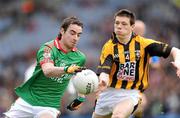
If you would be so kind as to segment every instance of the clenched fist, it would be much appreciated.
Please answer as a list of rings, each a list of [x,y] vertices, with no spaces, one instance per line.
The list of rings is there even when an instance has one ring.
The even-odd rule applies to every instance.
[[[68,66],[64,67],[64,71],[67,73],[70,73],[81,72],[81,71],[87,69],[85,67],[81,67],[76,65],[70,65],[72,66]]]

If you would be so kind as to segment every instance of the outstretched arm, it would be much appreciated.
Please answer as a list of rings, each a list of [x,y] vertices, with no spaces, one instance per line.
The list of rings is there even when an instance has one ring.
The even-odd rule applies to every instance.
[[[84,68],[74,65],[62,67],[57,67],[53,65],[55,64],[51,63],[45,63],[42,65],[41,66],[45,76],[50,77],[59,77],[63,74],[66,73],[70,73],[81,72],[79,71],[84,70]]]
[[[171,51],[171,55],[172,55],[174,60],[175,61],[171,62],[173,66],[177,69],[176,73],[179,78],[180,78],[180,50],[177,48],[173,47]]]

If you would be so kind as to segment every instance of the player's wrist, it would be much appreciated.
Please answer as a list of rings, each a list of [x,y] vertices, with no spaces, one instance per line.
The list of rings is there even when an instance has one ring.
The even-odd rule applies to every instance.
[[[75,98],[81,102],[85,102],[86,100],[86,98],[81,96],[77,96],[79,97]]]
[[[69,67],[70,66],[65,66],[64,68],[64,72],[68,73],[67,72],[67,71]]]
[[[80,107],[83,103],[84,101],[85,103],[86,99],[87,98],[79,96],[71,102],[67,107],[67,109],[71,110],[72,111],[79,109]]]

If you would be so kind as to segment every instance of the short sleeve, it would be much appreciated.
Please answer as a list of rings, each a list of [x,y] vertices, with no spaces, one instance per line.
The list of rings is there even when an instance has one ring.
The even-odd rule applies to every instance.
[[[160,42],[150,39],[144,39],[144,41],[143,45],[145,45],[145,49],[150,55],[151,56],[155,56],[164,57],[164,58],[168,57],[171,51],[172,47],[165,43]]]
[[[42,47],[38,50],[37,55],[37,62],[41,64],[40,65],[44,64],[45,63],[54,63],[54,58],[52,48],[49,47],[45,45],[41,46]]]
[[[105,44],[102,49],[100,57],[100,61],[98,66],[97,68],[97,72],[98,76],[101,72],[104,72],[108,74],[109,74],[112,66],[113,60],[113,54],[112,45]]]

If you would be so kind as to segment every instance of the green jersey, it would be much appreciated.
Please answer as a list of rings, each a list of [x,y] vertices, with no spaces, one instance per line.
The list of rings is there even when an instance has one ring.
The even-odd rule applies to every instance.
[[[41,68],[41,64],[49,62],[54,63],[55,66],[60,67],[68,66],[74,64],[80,66],[84,66],[86,59],[85,55],[81,52],[74,48],[69,52],[65,52],[61,47],[57,39],[54,40],[46,43],[42,46],[40,48],[37,54],[37,64],[33,74],[31,78],[26,82],[20,86],[15,89],[16,94],[24,100],[30,104],[34,106],[38,106],[51,107],[59,109],[61,105],[60,102],[65,91],[68,85],[70,78],[74,75],[65,73],[59,77],[55,77],[49,78],[45,76]]]

